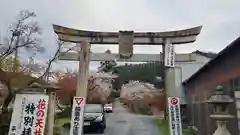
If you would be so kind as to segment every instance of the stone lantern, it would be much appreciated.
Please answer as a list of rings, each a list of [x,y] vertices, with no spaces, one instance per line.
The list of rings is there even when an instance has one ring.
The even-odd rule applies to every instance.
[[[230,96],[223,93],[223,87],[221,86],[217,86],[214,93],[206,102],[213,105],[213,114],[210,115],[211,118],[216,120],[217,128],[213,135],[231,135],[227,129],[226,126],[227,121],[232,118],[233,118],[233,116],[229,114],[228,110],[227,108],[229,104],[233,102],[233,100]]]

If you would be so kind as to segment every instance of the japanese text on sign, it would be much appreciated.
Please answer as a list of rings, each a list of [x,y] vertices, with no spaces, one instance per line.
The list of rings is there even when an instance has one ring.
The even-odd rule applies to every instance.
[[[16,135],[20,134],[20,131],[22,127],[23,116],[25,104],[26,104],[26,98],[21,95],[17,94],[15,98],[14,106],[14,110],[12,114],[12,119],[11,124],[9,130],[9,135]],[[14,111],[17,110],[19,111]],[[20,111],[20,115],[19,113]],[[17,122],[18,121],[20,122]]]
[[[36,114],[37,116],[35,126],[36,128],[34,132],[34,135],[42,135],[44,132],[43,125],[44,127],[43,123],[44,125],[43,119],[44,121],[44,117],[46,114],[45,115],[46,110],[45,112],[46,106],[46,101],[44,99],[40,99],[38,102],[37,108],[37,112]]]
[[[74,97],[73,102],[73,104],[71,123],[70,135],[81,135],[82,133],[82,128],[83,118],[84,112],[85,98],[83,97]]]
[[[173,135],[182,135],[182,131],[181,118],[179,98],[175,97],[169,97],[168,99],[169,115],[170,134]]]
[[[174,45],[173,47],[172,43],[166,43],[164,46],[165,55],[164,58],[165,58],[164,61],[164,66],[170,67],[174,67],[175,65],[175,56]]]
[[[32,134],[33,122],[34,122],[35,110],[36,108],[34,103],[27,103],[24,109],[24,112],[25,114],[23,118],[23,128],[21,132],[21,135],[30,135]]]
[[[22,125],[21,125],[23,117],[24,108],[25,106],[26,98],[24,97],[22,97],[18,95],[18,96],[15,97],[15,101],[14,108],[18,108],[17,109],[22,111],[20,111],[20,115],[19,116],[19,112],[13,112],[12,117],[13,120],[20,120],[20,123],[16,124],[18,123],[11,123],[11,125],[9,129],[9,134],[12,135],[17,135],[19,130],[21,129]],[[19,101],[20,105],[16,106],[17,101],[18,103]]]
[[[22,94],[17,94],[15,99],[14,108],[12,116],[11,123],[9,130],[9,135],[42,135],[45,133],[44,132],[45,121],[47,113],[48,99],[49,97],[46,95],[42,95],[36,94],[38,95]],[[20,116],[19,114],[20,111]]]

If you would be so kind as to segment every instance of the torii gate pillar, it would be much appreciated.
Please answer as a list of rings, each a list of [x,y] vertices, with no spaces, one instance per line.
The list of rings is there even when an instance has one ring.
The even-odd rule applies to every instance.
[[[174,60],[175,62],[175,54],[174,47],[169,39],[165,39],[165,41],[163,45],[162,44],[163,54],[163,64],[165,68],[164,69],[164,75],[165,91],[166,97],[173,97],[179,95],[176,92],[175,75],[175,65]]]
[[[80,50],[78,51],[79,55],[79,66],[78,71],[79,69],[77,79],[76,96],[80,97],[84,97],[87,98],[87,91],[88,79],[89,73],[90,51],[91,46],[88,42],[84,41],[83,40],[81,44],[76,44],[78,45]]]

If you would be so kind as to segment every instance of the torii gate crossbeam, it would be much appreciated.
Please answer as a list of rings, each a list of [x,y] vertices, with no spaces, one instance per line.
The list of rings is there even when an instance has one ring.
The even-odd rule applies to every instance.
[[[174,31],[160,32],[138,32],[134,33],[134,39],[133,43],[139,45],[162,45],[166,42],[165,41],[166,38],[170,40],[172,44],[182,44],[195,42],[196,38],[196,37],[200,32],[202,28],[202,26],[197,26],[199,27],[194,27],[192,28]],[[53,25],[54,32],[58,35],[59,40],[65,41],[68,42],[81,43],[82,41],[86,41],[90,43],[91,44],[118,44],[119,38],[119,33],[117,32],[101,32],[93,31],[79,30],[65,27],[57,25]]]
[[[91,53],[90,56],[90,61],[110,61],[127,62],[162,62],[163,60],[163,55],[155,54],[133,54],[133,56],[131,58],[127,59],[121,59],[118,54],[113,54],[115,53],[110,54],[106,53]],[[79,61],[79,58],[78,53],[72,52],[61,52],[59,55],[58,59],[60,60],[71,61]],[[189,62],[196,61],[196,55],[189,53],[191,54],[176,54],[175,58],[175,62]]]

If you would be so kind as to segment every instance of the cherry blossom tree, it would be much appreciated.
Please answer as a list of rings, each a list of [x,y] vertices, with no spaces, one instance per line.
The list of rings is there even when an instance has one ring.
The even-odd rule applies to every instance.
[[[88,102],[92,102],[97,103],[95,102],[102,103],[106,102],[106,101],[111,92],[111,83],[107,81],[101,77],[97,75],[92,75],[94,76],[90,76],[88,80],[88,96],[87,98]],[[74,96],[76,92],[77,78],[77,72],[71,73],[68,72],[65,76],[60,79],[57,84],[60,88],[61,90],[58,91],[57,94],[59,97],[61,101],[59,101],[63,104],[69,104],[72,102],[73,96]]]
[[[164,99],[164,93],[158,90],[152,85],[147,83],[136,81],[128,81],[130,82],[122,86],[120,96],[121,99],[132,111],[140,113],[151,111],[149,112],[153,113],[159,113],[159,112],[164,110],[165,103]]]

